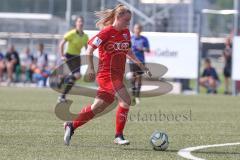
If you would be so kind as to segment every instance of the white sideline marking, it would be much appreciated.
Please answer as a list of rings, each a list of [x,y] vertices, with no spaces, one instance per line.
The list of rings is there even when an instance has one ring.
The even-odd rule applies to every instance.
[[[199,158],[192,155],[191,152],[194,151],[202,149],[217,147],[232,146],[236,145],[240,145],[240,142],[235,142],[237,143],[231,143],[219,144],[207,145],[192,147],[187,148],[179,150],[178,153],[178,155],[184,158],[194,160],[204,160],[206,159]]]

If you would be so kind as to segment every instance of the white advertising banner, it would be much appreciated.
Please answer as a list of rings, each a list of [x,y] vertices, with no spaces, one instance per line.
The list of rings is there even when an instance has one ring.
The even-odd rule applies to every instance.
[[[198,74],[198,35],[193,33],[169,33],[149,32],[143,32],[143,35],[147,37],[149,41],[150,47],[150,53],[145,53],[146,63],[149,62],[161,64],[167,67],[168,71],[164,77],[167,78],[177,78],[196,79]],[[91,37],[97,33],[97,31],[85,31]]]
[[[168,68],[168,71],[164,77],[169,78],[177,78],[196,79],[198,75],[198,55],[199,51],[198,46],[198,35],[193,33],[169,33],[145,32],[143,35],[147,37],[149,41],[150,45],[151,51],[149,54],[145,54],[146,62],[151,62],[158,63],[164,65]]]
[[[235,80],[240,80],[240,37],[238,36],[236,37],[234,37],[233,44],[233,53],[232,57],[233,55],[232,70],[232,79]]]

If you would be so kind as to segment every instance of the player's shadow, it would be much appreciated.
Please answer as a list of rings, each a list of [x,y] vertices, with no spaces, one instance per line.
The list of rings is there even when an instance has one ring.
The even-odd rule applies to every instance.
[[[132,151],[138,151],[143,152],[141,151],[148,152],[163,152],[176,153],[180,150],[172,149],[168,149],[165,151],[158,151],[154,150],[150,147],[146,148],[140,148],[129,145],[124,146],[114,145],[101,145],[101,148],[109,149],[113,149],[113,148],[125,150]],[[89,145],[89,144],[87,145],[83,144],[79,145],[73,144],[70,146],[74,147],[89,148],[97,148],[100,146],[98,145]]]
[[[178,150],[172,149],[168,149],[165,151],[160,151],[154,150],[150,147],[148,148],[121,148],[124,150],[128,150],[132,151],[130,150],[135,151],[148,151],[153,152],[151,151],[159,152],[163,152],[176,153],[178,152]]]

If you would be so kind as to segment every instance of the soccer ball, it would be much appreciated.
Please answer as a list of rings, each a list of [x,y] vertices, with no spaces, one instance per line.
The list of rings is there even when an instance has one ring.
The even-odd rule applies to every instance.
[[[168,138],[167,134],[162,132],[156,131],[151,135],[150,140],[150,142],[153,147],[154,150],[163,151],[167,149],[169,144]]]

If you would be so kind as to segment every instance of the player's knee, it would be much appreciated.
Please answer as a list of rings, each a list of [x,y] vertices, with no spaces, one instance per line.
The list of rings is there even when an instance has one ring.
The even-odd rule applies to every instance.
[[[200,78],[199,81],[200,84],[202,84],[206,81],[205,80],[204,78]]]
[[[216,80],[212,78],[209,78],[209,84],[211,85],[215,85],[216,84]]]
[[[216,82],[212,81],[211,83],[208,84],[213,88],[216,88]]]
[[[82,76],[78,73],[75,73],[74,76],[76,79],[80,79],[81,77]]]

